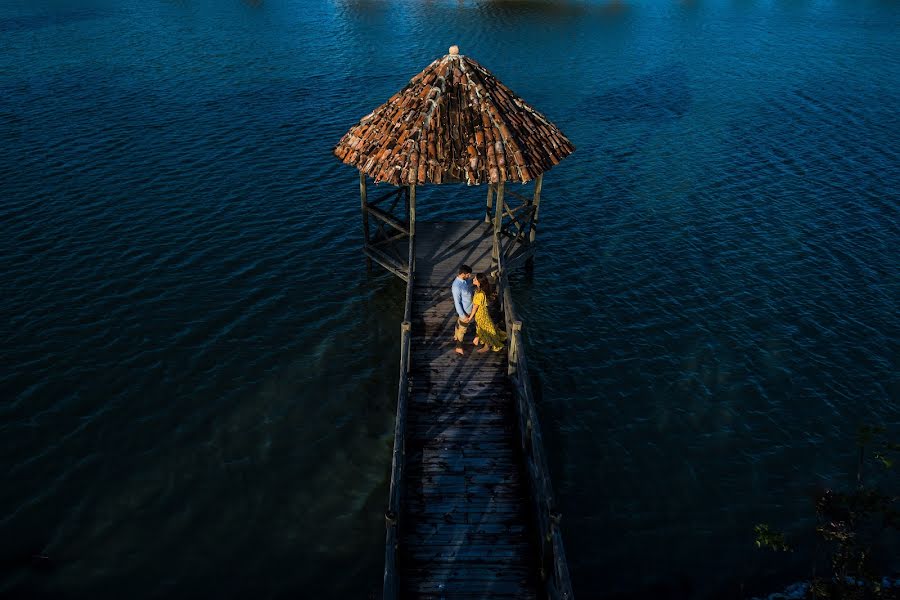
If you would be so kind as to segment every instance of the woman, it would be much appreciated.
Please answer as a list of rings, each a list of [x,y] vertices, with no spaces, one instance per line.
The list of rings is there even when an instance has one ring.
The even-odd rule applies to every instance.
[[[488,300],[492,294],[491,286],[487,277],[484,273],[477,273],[473,281],[474,285],[477,289],[472,299],[473,304],[472,311],[466,319],[467,323],[474,318],[476,323],[476,337],[473,343],[477,346],[483,342],[483,346],[477,352],[486,352],[489,347],[496,352],[501,351],[507,338],[506,332],[497,329],[487,310]]]

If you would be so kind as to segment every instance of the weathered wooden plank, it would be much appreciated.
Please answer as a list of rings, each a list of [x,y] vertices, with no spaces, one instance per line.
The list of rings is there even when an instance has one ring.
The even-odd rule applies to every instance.
[[[522,481],[515,470],[506,469],[502,471],[497,471],[474,469],[465,469],[461,467],[454,467],[451,461],[446,471],[439,470],[429,471],[417,468],[417,475],[421,478],[421,482],[416,484],[413,490],[423,493],[430,493],[434,491],[444,493],[443,488],[464,488],[468,485],[479,486],[492,486],[496,487],[504,485],[512,486],[517,485]]]
[[[533,552],[527,532],[523,531],[516,536],[506,531],[489,534],[477,534],[466,536],[452,536],[444,535],[439,537],[423,535],[402,539],[403,548],[435,548],[459,546],[520,545],[528,552]]]
[[[505,369],[498,370],[497,365],[502,362],[505,367],[504,355],[500,353],[475,353],[472,345],[463,346],[464,354],[460,356],[455,354],[452,347],[437,348],[433,347],[424,349],[420,346],[415,349],[419,352],[428,352],[428,356],[414,362],[414,367],[416,371],[431,373],[434,380],[445,380],[451,377],[460,378],[461,375],[482,375],[486,377],[495,375],[504,382],[507,378]]]
[[[481,557],[485,563],[496,562],[502,563],[507,558],[519,556],[524,552],[530,551],[529,545],[523,538],[515,542],[507,541],[497,542],[493,540],[488,540],[477,543],[438,543],[434,542],[426,544],[410,543],[408,557],[413,559],[413,561],[430,562],[439,554],[450,552],[454,553],[462,559],[476,559]]]
[[[419,506],[431,506],[425,512],[442,516],[447,512],[456,512],[463,513],[501,511],[517,513],[523,513],[523,501],[528,497],[526,487],[523,481],[503,481],[495,475],[493,479],[489,477],[481,477],[482,481],[469,484],[436,481],[415,492],[408,492],[403,501]]]
[[[443,591],[429,593],[425,592],[418,592],[416,598],[422,600],[474,600],[480,598],[489,598],[493,600],[500,600],[505,599],[514,600],[537,598],[536,592],[528,590],[523,592],[505,593],[498,593],[493,591],[488,595],[472,594],[468,592],[453,593],[442,590]]]
[[[519,458],[515,454],[510,452],[505,444],[498,442],[488,445],[483,445],[479,450],[491,453],[483,455],[471,452],[472,448],[466,444],[466,440],[463,440],[454,445],[446,444],[435,444],[423,445],[418,448],[414,447],[410,448],[409,454],[416,459],[415,468],[424,467],[428,464],[444,462],[447,466],[448,475],[454,474],[449,470],[451,465],[461,473],[467,468],[471,471],[480,466],[492,464],[488,461],[501,461],[505,464],[509,461],[514,461],[520,466]]]
[[[485,398],[477,398],[468,400],[458,399],[427,403],[419,400],[414,403],[416,415],[410,422],[410,427],[414,427],[417,431],[421,431],[425,426],[433,426],[434,418],[443,418],[445,411],[464,412],[469,412],[480,415],[497,415],[505,420],[508,416],[508,403],[497,399]],[[515,431],[514,423],[511,430]]]
[[[494,428],[501,429],[511,436],[516,430],[515,425],[508,423],[508,416],[505,406],[499,403],[481,407],[476,407],[470,411],[476,415],[471,419],[464,421],[459,421],[452,419],[442,423],[436,423],[435,419],[445,419],[441,409],[437,407],[429,407],[428,415],[432,415],[431,419],[422,418],[426,415],[417,414],[415,419],[410,420],[409,428],[413,436],[431,436],[436,430],[440,431],[452,428],[466,430],[482,428]],[[465,405],[451,406],[448,410],[465,412]]]
[[[479,385],[484,384],[483,387],[474,388],[468,392],[461,392],[462,388],[453,386],[453,381],[447,381],[432,381],[429,386],[414,387],[415,402],[427,417],[423,418],[433,419],[436,413],[444,414],[445,410],[478,414],[485,411],[500,410],[506,415],[512,405],[513,401],[502,388],[495,387],[496,381],[475,382]]]
[[[464,495],[469,493],[473,490],[484,491],[490,494],[521,495],[525,489],[524,478],[514,475],[519,470],[510,464],[500,464],[480,469],[477,465],[466,467],[458,467],[451,462],[442,470],[440,463],[431,463],[430,468],[414,469],[415,474],[419,480],[406,489],[407,495],[428,496],[436,494],[445,496],[457,494]]]
[[[423,561],[410,564],[410,570],[421,575],[421,580],[406,587],[408,590],[417,592],[438,591],[450,593],[467,591],[484,593],[487,598],[492,598],[494,593],[522,593],[523,587],[529,584],[530,575],[527,569],[519,568],[505,561],[489,562],[482,565],[465,564],[448,568]]]
[[[412,389],[417,393],[423,392],[435,394],[454,393],[461,389],[484,389],[503,382],[504,379],[487,374],[480,374],[474,373],[468,374],[464,377],[450,377],[442,378],[438,374],[425,372],[420,370],[414,370],[411,374]]]
[[[492,378],[488,381],[456,380],[444,380],[421,378],[412,379],[413,390],[417,392],[425,392],[434,397],[446,398],[450,397],[467,398],[478,398],[502,393],[504,397],[512,398],[510,388],[505,384],[507,380],[503,378]]]
[[[511,564],[499,560],[487,562],[481,565],[438,565],[423,561],[408,561],[410,570],[428,576],[422,583],[426,585],[436,581],[451,583],[460,587],[467,581],[474,583],[478,582],[480,588],[482,582],[495,580],[509,583],[527,581],[530,575],[528,567]]]
[[[414,391],[436,394],[442,394],[450,392],[456,392],[461,389],[482,389],[502,383],[504,379],[485,373],[472,372],[460,374],[456,376],[442,376],[438,373],[415,369],[411,373],[411,380]]]
[[[411,371],[428,377],[430,382],[449,382],[462,380],[466,382],[473,380],[497,380],[495,373],[499,374],[501,382],[503,380],[506,363],[502,356],[491,358],[479,356],[468,358],[464,355],[458,358],[447,356],[435,357],[428,366],[416,365]]]
[[[468,402],[476,402],[471,407],[477,407],[479,403],[512,403],[512,396],[509,390],[497,385],[490,385],[462,388],[450,385],[449,381],[447,384],[442,386],[434,384],[413,389],[423,392],[415,394],[414,398],[416,402],[439,405],[445,404],[448,406],[425,406],[420,409],[424,411],[433,410],[455,409],[463,411],[469,409]]]
[[[505,413],[507,406],[512,400],[499,390],[491,390],[477,395],[465,396],[456,391],[442,392],[436,390],[430,393],[412,394],[415,398],[413,404],[417,405],[417,411],[421,411],[421,418],[427,419],[431,413],[442,413],[446,410],[459,411],[484,411],[501,410]],[[419,419],[419,412],[415,418]]]
[[[475,352],[474,344],[463,344],[464,355],[460,355],[455,352],[455,346],[443,341],[432,344],[418,344],[416,357],[419,363],[422,363],[423,368],[427,367],[432,368],[447,365],[452,365],[456,368],[464,367],[476,369],[480,368],[491,372],[496,371],[496,365],[502,363],[505,367],[506,361],[506,356],[504,352]],[[505,376],[505,370],[500,373]]]
[[[464,492],[453,494],[442,491],[439,483],[435,483],[422,494],[407,494],[404,501],[409,503],[410,510],[416,507],[425,512],[443,515],[449,512],[465,514],[482,513],[494,513],[501,512],[513,514],[524,514],[522,499],[526,496],[515,495],[494,499],[487,497],[479,498],[474,495],[469,495]],[[481,476],[481,484],[486,484],[498,480],[496,475],[492,477]]]
[[[526,555],[530,550],[526,544],[511,545],[491,544],[484,545],[462,544],[457,546],[408,546],[406,551],[412,560],[431,562],[435,561],[444,562],[452,562],[456,564],[474,563],[479,564],[496,559],[511,562],[518,562],[525,559]]]
[[[461,497],[474,492],[483,492],[487,494],[486,498],[493,494],[499,497],[513,496],[517,497],[525,493],[526,489],[523,478],[505,476],[498,470],[490,470],[480,471],[474,468],[466,471],[464,476],[454,479],[444,479],[438,465],[434,464],[432,469],[415,470],[417,478],[421,478],[421,482],[417,482],[412,488],[406,489],[407,496],[429,497],[434,495],[447,496],[459,495]],[[508,472],[515,465],[504,465],[503,469]]]
[[[470,382],[464,387],[454,386],[452,381],[438,382],[413,382],[412,386],[414,402],[436,406],[426,407],[437,411],[444,404],[461,409],[470,406],[474,409],[485,409],[484,405],[503,404],[509,404],[513,402],[507,391],[498,386],[496,382],[487,381],[477,382]]]
[[[449,428],[478,431],[488,428],[495,428],[502,429],[506,432],[512,433],[515,429],[514,424],[508,422],[508,415],[504,414],[503,405],[497,405],[493,411],[484,411],[474,414],[465,414],[448,418],[436,411],[432,411],[433,418],[426,420],[419,418],[409,424],[408,430],[411,435],[418,436],[429,436],[437,430],[443,430]]]
[[[517,525],[526,521],[522,513],[514,512],[494,512],[490,513],[486,512],[469,512],[463,513],[449,510],[444,513],[432,516],[426,515],[416,515],[416,520],[426,523],[431,522],[443,522],[449,524],[458,524],[491,523],[501,525]]]
[[[485,501],[493,504],[506,503],[520,504],[527,496],[525,487],[521,481],[511,482],[496,481],[492,482],[466,483],[452,485],[448,482],[440,482],[431,487],[425,487],[408,491],[406,498],[416,500],[423,503],[427,503],[443,501],[460,503],[458,510],[468,510],[473,507],[481,505],[478,496],[483,496]]]
[[[530,529],[526,523],[522,523],[507,525],[492,523],[452,524],[441,521],[436,523],[414,522],[408,527],[406,537],[413,535],[421,537],[428,535],[443,535],[453,537],[476,535],[497,535],[501,534],[518,535],[524,535],[530,533]]]
[[[491,387],[483,388],[473,393],[463,393],[458,389],[440,389],[434,387],[422,393],[414,394],[413,403],[423,405],[418,408],[420,414],[427,415],[431,412],[442,412],[446,410],[463,411],[488,410],[488,407],[496,406],[505,409],[507,404],[511,403],[512,399],[505,390]],[[426,415],[422,418],[431,418]]]
[[[473,436],[475,432],[470,428],[465,428],[449,426],[435,428],[435,431],[431,432],[429,443],[436,446],[450,443],[454,441],[468,441],[472,450],[477,450],[485,447],[489,444],[500,444],[504,446],[511,445],[509,430],[485,430],[481,431],[477,438]]]
[[[487,386],[479,388],[473,393],[461,393],[459,388],[452,386],[450,381],[440,385],[435,381],[433,385],[422,387],[414,387],[415,403],[425,419],[433,419],[435,414],[444,414],[444,411],[469,412],[477,414],[497,410],[507,413],[513,401],[504,390],[494,387],[490,381]]]
[[[483,599],[506,598],[536,598],[537,594],[527,574],[520,575],[512,579],[508,577],[500,564],[495,571],[482,573],[475,576],[468,574],[461,570],[451,576],[441,573],[435,574],[430,577],[422,577],[419,582],[406,588],[411,597],[416,598],[428,597],[444,599],[454,598]],[[474,565],[467,565],[470,569]]]
[[[469,503],[488,502],[492,500],[487,495],[483,499],[467,497],[469,490],[483,490],[498,494],[504,494],[508,496],[519,496],[525,489],[522,485],[524,480],[511,474],[516,471],[496,472],[481,472],[474,470],[454,476],[449,476],[439,471],[417,471],[417,476],[422,480],[413,488],[407,490],[407,497],[416,497],[424,499],[431,499],[437,497]]]
[[[403,544],[418,544],[424,546],[435,545],[479,544],[483,545],[496,543],[523,544],[530,546],[530,532],[524,527],[514,528],[506,528],[502,525],[489,525],[496,528],[497,532],[485,533],[471,531],[475,524],[468,525],[453,525],[448,527],[458,528],[460,531],[452,530],[442,531],[434,527],[429,530],[429,525],[417,526],[416,533],[402,537]]]
[[[474,597],[492,598],[499,594],[507,594],[516,597],[535,597],[535,592],[529,590],[529,582],[526,574],[522,574],[510,580],[503,577],[504,569],[498,567],[494,570],[486,569],[473,572],[474,564],[448,571],[445,575],[443,571],[435,573],[431,568],[428,572],[431,577],[414,582],[406,589],[413,593],[440,593],[442,598],[446,593],[459,592],[481,594]]]

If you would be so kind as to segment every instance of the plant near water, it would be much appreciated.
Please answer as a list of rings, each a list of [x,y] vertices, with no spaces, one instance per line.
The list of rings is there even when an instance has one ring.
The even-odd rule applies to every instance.
[[[849,491],[825,490],[818,495],[815,504],[817,525],[815,530],[828,546],[830,555],[830,573],[825,577],[813,576],[806,597],[824,600],[852,600],[897,598],[900,594],[897,584],[885,586],[883,578],[876,572],[879,560],[875,553],[879,542],[889,530],[900,531],[900,495],[863,484],[863,472],[866,461],[866,450],[871,450],[872,461],[878,469],[891,470],[894,465],[893,455],[900,450],[900,445],[885,439],[886,430],[882,427],[864,426],[859,429],[857,436],[859,455],[856,488]],[[782,533],[774,531],[766,523],[755,526],[756,547],[779,551],[791,550]]]
[[[758,548],[767,548],[776,551],[793,551],[793,549],[787,544],[783,533],[772,531],[768,524],[757,524],[754,529],[756,536],[756,544]]]

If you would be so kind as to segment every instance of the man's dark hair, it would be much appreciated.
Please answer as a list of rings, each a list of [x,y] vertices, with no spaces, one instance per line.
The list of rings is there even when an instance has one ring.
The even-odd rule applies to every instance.
[[[465,264],[463,264],[459,266],[458,274],[471,274],[472,272],[472,268]]]

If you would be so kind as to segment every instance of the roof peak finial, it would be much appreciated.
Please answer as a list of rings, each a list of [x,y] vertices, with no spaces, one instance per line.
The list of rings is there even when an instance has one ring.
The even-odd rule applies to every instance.
[[[451,45],[449,49],[449,53],[452,57],[453,56],[459,55],[459,49],[458,45]]]

